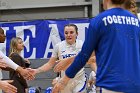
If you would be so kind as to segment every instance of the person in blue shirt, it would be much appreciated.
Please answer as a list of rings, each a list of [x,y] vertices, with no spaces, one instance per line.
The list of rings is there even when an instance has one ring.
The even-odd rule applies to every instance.
[[[64,88],[64,87],[71,78],[74,78],[75,74],[84,66],[94,50],[95,50],[96,56],[97,67],[96,80],[96,86],[101,88],[100,93],[130,93],[140,93],[140,79],[139,81],[140,75],[140,26],[139,21],[136,16],[131,13],[127,10],[123,9],[122,6],[125,2],[127,0],[103,0],[103,4],[105,11],[97,16],[95,18],[91,19],[86,37],[82,49],[79,53],[74,60],[74,61],[65,72],[65,76],[54,86],[53,93],[57,93]]]

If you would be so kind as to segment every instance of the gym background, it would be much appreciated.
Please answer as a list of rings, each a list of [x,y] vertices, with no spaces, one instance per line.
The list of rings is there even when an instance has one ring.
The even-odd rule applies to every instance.
[[[19,22],[32,20],[45,19],[73,19],[86,18],[90,18],[94,17],[98,14],[103,11],[102,3],[100,2],[103,0],[0,0],[0,25],[1,23],[12,22]],[[29,86],[40,86],[42,90],[42,93],[47,87],[51,86],[52,79],[56,77],[56,75],[52,70],[46,73],[42,73],[37,75],[35,80],[33,81],[29,81]],[[37,59],[30,59],[31,63],[31,68],[36,68],[42,65],[48,61],[50,59],[43,59],[39,58]],[[2,71],[2,74],[3,78],[8,79],[8,72],[4,71]],[[90,66],[86,66],[86,71],[88,75],[91,70],[89,67]],[[140,9],[140,0],[137,0],[138,12]]]

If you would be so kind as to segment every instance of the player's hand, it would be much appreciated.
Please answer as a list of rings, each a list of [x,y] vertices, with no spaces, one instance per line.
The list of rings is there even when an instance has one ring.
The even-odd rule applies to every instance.
[[[59,72],[63,70],[64,72],[66,70],[69,65],[68,63],[67,65],[67,59],[63,59],[56,61],[57,63],[55,67],[54,68],[54,72]]]
[[[57,83],[60,79],[60,77],[55,77],[57,78],[53,79],[52,84],[54,87],[56,83],[57,85]]]
[[[12,84],[13,80],[3,80],[5,81],[0,81],[0,90],[1,88],[4,92],[5,93],[17,93],[17,88],[10,84],[11,82]]]
[[[64,89],[64,88],[67,84],[70,79],[71,78],[69,78],[66,76],[65,76],[59,80],[55,85],[52,91],[52,93],[58,93],[62,90]]]
[[[18,67],[17,70],[26,80],[33,80],[35,78],[32,71],[27,69],[23,69],[22,67]]]
[[[35,77],[36,73],[37,75],[38,70],[37,69],[27,68],[27,70],[31,72],[34,77]]]

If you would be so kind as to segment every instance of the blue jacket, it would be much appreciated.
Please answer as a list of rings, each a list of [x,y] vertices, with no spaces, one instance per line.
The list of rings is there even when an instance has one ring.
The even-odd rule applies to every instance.
[[[129,93],[140,93],[140,50],[139,46],[140,38],[140,26],[139,21],[136,16],[132,14],[128,11],[120,8],[113,8],[108,10],[107,10],[91,20],[86,37],[86,38],[81,51],[77,56],[74,61],[72,65],[66,70],[66,74],[69,78],[73,78],[78,71],[84,66],[94,50],[95,50],[96,54],[97,70],[96,82],[96,86],[102,87],[110,90],[115,91]]]

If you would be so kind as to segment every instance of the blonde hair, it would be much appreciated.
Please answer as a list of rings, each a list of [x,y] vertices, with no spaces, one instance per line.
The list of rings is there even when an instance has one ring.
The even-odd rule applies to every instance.
[[[138,9],[136,4],[136,0],[126,0],[126,2],[124,4],[124,8],[128,10],[132,13],[136,15],[137,15],[137,11]]]
[[[10,43],[10,47],[9,56],[13,53],[18,53],[19,52],[17,48],[18,40],[23,40],[19,37],[16,37],[12,38],[12,39]]]
[[[4,31],[1,27],[0,30],[0,34],[4,33]]]

